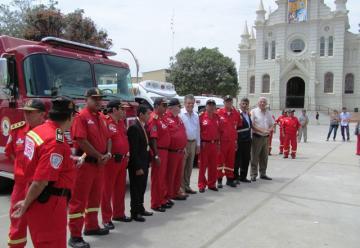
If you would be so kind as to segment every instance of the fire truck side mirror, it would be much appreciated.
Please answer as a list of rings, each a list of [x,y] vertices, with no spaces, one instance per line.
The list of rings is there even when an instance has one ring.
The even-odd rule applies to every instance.
[[[1,88],[5,88],[7,86],[8,80],[8,66],[7,59],[5,58],[0,58],[0,86]]]

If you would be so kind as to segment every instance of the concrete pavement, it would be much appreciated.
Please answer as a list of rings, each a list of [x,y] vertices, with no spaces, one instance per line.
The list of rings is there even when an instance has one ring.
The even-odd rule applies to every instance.
[[[239,247],[252,248],[316,248],[321,247],[356,248],[360,247],[360,166],[359,157],[355,155],[355,138],[352,134],[352,142],[331,141],[325,142],[328,126],[324,125],[314,125],[309,127],[309,138],[307,144],[299,143],[297,160],[285,159],[278,155],[271,156],[268,168],[268,174],[273,177],[273,181],[266,181],[260,180],[250,184],[242,184],[236,189],[226,187],[219,192],[206,192],[192,196],[186,201],[176,202],[176,206],[165,213],[155,213],[153,217],[148,217],[146,223],[116,223],[116,228],[109,236],[98,238],[85,238],[90,242],[92,247],[118,247],[137,248],[142,247],[167,248],[203,248]],[[7,232],[9,220],[7,215],[9,200],[9,194],[0,195],[0,247],[6,247]],[[278,140],[278,134],[274,135],[273,153],[277,154]],[[197,169],[194,169],[192,180],[192,187],[196,189]],[[147,206],[149,206],[149,191],[146,195]],[[129,205],[129,196],[127,195],[126,204]]]

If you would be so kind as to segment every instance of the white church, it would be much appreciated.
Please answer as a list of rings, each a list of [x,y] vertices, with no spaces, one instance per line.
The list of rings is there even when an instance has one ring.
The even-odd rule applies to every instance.
[[[255,26],[249,29],[246,23],[239,47],[240,58],[239,81],[241,89],[239,97],[247,96],[252,104],[256,104],[258,97],[267,96],[271,109],[296,108],[302,108],[313,110],[340,109],[345,105],[351,112],[356,108],[360,108],[360,68],[359,61],[360,35],[349,32],[349,22],[347,6],[347,0],[335,0],[336,9],[332,10],[321,0],[277,0],[278,9],[267,15],[261,0],[256,15]]]

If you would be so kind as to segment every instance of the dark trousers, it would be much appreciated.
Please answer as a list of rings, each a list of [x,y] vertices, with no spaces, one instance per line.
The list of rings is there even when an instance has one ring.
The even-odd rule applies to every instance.
[[[144,175],[138,176],[136,174],[136,170],[132,168],[129,168],[130,191],[131,202],[130,203],[131,209],[130,211],[132,216],[143,213],[145,209],[143,205],[144,201],[144,195],[146,190],[148,177],[148,168],[143,168],[144,172]]]
[[[345,139],[345,129],[346,131],[347,140],[351,139],[350,138],[349,131],[349,127],[348,125],[346,126],[341,126],[341,134],[344,141]]]
[[[236,156],[234,170],[234,178],[237,179],[246,179],[248,172],[249,165],[251,156],[251,140],[247,141],[238,142],[238,148],[236,152]]]
[[[333,139],[335,140],[337,132],[338,126],[339,125],[330,125],[328,134],[327,139],[329,139],[333,130],[334,130]]]

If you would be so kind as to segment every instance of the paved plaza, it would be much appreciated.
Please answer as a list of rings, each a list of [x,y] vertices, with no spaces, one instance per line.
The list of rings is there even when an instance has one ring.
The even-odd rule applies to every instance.
[[[116,223],[116,228],[109,236],[98,238],[85,238],[93,247],[110,248],[114,247],[138,248],[142,247],[165,248],[228,248],[232,247],[251,248],[317,248],[321,247],[342,248],[360,248],[360,157],[355,156],[356,138],[353,134],[351,142],[342,142],[339,134],[336,142],[331,141],[325,142],[328,126],[324,125],[310,125],[309,130],[309,139],[307,144],[299,143],[297,160],[284,159],[278,154],[278,132],[274,138],[274,150],[268,166],[268,175],[273,177],[273,181],[266,181],[260,180],[250,184],[242,184],[236,189],[225,187],[219,192],[206,192],[192,196],[186,201],[176,202],[176,206],[165,213],[155,213],[153,217],[148,217],[146,223]],[[8,220],[9,193],[0,195],[0,247],[6,247],[9,218]],[[192,184],[195,189],[198,171],[194,169]],[[146,195],[146,205],[149,206],[149,191]],[[127,208],[129,204],[129,195],[127,195],[126,202]]]

